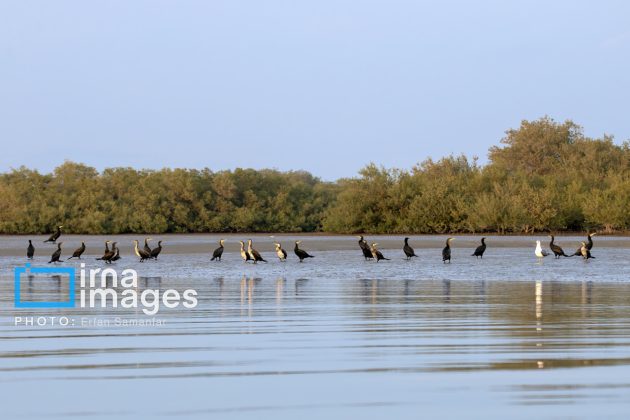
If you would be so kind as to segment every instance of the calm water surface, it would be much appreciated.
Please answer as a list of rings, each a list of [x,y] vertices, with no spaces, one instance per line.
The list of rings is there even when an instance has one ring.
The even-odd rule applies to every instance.
[[[221,263],[210,263],[206,253],[168,254],[168,247],[158,262],[139,263],[127,253],[115,268],[135,268],[141,276],[139,289],[197,289],[200,304],[195,308],[163,309],[151,318],[136,310],[118,308],[25,310],[13,308],[13,267],[24,264],[24,257],[0,256],[0,398],[4,418],[60,417],[139,418],[143,416],[189,418],[382,418],[389,415],[399,418],[629,418],[630,409],[630,248],[608,246],[600,240],[592,253],[598,258],[587,263],[578,258],[536,261],[529,237],[521,246],[491,247],[483,261],[469,257],[470,248],[454,248],[452,265],[441,265],[438,246],[419,249],[420,258],[405,262],[399,250],[382,250],[392,261],[366,264],[357,249],[320,250],[307,263],[278,263],[268,251],[269,264],[244,265],[232,248]],[[40,276],[22,280],[23,299],[57,298],[67,292],[67,283],[60,278]],[[14,316],[64,315],[75,321],[75,326],[14,326]],[[116,320],[154,319],[164,322],[161,326],[118,326]],[[105,266],[94,260],[100,249],[85,258],[88,268]],[[44,252],[32,265],[46,266]],[[79,262],[62,265],[80,267]]]

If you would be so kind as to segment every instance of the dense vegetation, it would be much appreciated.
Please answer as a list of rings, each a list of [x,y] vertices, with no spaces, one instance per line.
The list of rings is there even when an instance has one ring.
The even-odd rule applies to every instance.
[[[482,166],[464,156],[450,156],[437,161],[427,160],[409,170],[379,168],[372,163],[360,171],[359,177],[326,183],[306,172],[241,169],[226,171],[167,169],[157,171],[126,168],[106,169],[101,173],[85,165],[67,162],[55,169],[52,174],[41,174],[23,167],[0,175],[0,233],[25,233],[50,232],[57,223],[63,223],[66,231],[80,233],[171,232],[309,232],[430,233],[467,232],[532,233],[536,231],[604,229],[609,232],[630,229],[630,147],[628,143],[617,145],[609,138],[587,139],[579,126],[570,121],[559,123],[547,117],[535,121],[523,121],[519,128],[507,131],[501,146],[489,149],[489,164]]]

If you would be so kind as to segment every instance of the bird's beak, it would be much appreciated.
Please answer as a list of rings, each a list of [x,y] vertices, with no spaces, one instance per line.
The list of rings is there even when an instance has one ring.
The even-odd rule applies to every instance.
[[[593,236],[597,235],[597,232],[595,232],[590,235]]]

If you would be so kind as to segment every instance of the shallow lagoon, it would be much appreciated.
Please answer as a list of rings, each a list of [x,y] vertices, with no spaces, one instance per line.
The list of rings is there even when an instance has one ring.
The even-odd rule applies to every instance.
[[[630,238],[596,238],[595,260],[585,262],[578,258],[536,261],[531,238],[489,238],[487,256],[481,261],[468,256],[477,238],[458,238],[451,265],[442,265],[439,254],[443,238],[412,238],[421,258],[404,262],[395,237],[377,238],[390,262],[364,262],[353,238],[333,237],[302,237],[304,247],[317,255],[301,265],[294,259],[280,264],[273,256],[269,238],[256,237],[270,264],[242,264],[232,240],[221,264],[208,261],[217,236],[171,236],[159,261],[140,263],[126,249],[116,268],[135,268],[141,276],[139,288],[197,289],[200,304],[195,308],[162,309],[155,317],[147,317],[139,311],[119,308],[54,310],[20,310],[13,308],[13,267],[25,263],[18,251],[24,237],[4,237],[0,246],[0,337],[0,396],[6,417],[127,417],[152,416],[240,418],[349,417],[381,418],[386,415],[399,417],[570,418],[627,418],[630,410],[630,283],[626,278],[630,268]],[[75,326],[14,326],[14,315],[65,315],[75,320]],[[28,293],[53,297],[67,290],[57,278],[37,278]],[[89,238],[87,267],[105,267],[92,258],[102,252],[101,238]],[[127,321],[157,319],[164,325],[117,325],[117,320]],[[573,251],[580,238],[559,238],[566,251]],[[45,251],[54,247],[45,245],[32,265],[45,266]],[[78,237],[66,236],[72,250]],[[291,238],[282,240],[288,252]]]

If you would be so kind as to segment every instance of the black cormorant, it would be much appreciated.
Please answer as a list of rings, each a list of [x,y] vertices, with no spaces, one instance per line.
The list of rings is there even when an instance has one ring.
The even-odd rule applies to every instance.
[[[148,244],[148,240],[149,241],[153,238],[145,238],[143,250],[144,249],[145,253],[146,251],[150,256],[152,251],[152,250]]]
[[[406,259],[409,260],[413,257],[417,257],[414,250],[408,243],[409,238],[405,236],[404,241],[404,243],[403,250],[406,256]]]
[[[57,226],[57,231],[50,235],[50,236],[47,240],[43,241],[44,243],[49,242],[56,243],[56,241],[61,235],[61,229],[63,226],[61,225],[59,226]]]
[[[555,239],[554,235],[549,235],[550,239],[551,237],[550,245],[549,245],[552,252],[553,252],[556,259],[562,256],[566,257],[570,257],[571,256],[565,254],[562,248],[554,243]]]
[[[279,260],[283,262],[286,261],[287,256],[287,252],[282,248],[281,243],[274,243],[277,256],[278,256]]]
[[[378,243],[372,243],[370,250],[371,254],[373,257],[377,262],[381,260],[389,260],[388,258],[384,257],[382,253],[376,248],[376,245],[378,245]]]
[[[483,258],[483,254],[485,253],[486,248],[485,239],[487,238],[483,237],[481,239],[481,245],[480,245],[476,248],[474,252],[471,256],[476,256],[478,259],[479,257]]]
[[[581,252],[581,256],[586,260],[593,258],[596,258],[592,256],[590,251],[588,248],[588,244],[585,242],[581,242],[581,246],[580,250]]]
[[[109,243],[112,241],[106,240],[105,243],[105,250],[103,256],[100,258],[96,258],[96,260],[106,260],[109,258],[111,258],[110,254],[111,252],[109,248]],[[112,253],[111,255],[113,255]]]
[[[69,260],[75,258],[81,259],[81,255],[85,252],[86,247],[84,242],[82,242],[82,245],[74,251],[72,256],[67,259]]]
[[[33,259],[34,255],[35,249],[32,243],[32,240],[29,240],[29,244],[27,248],[27,258],[29,259]]]
[[[251,259],[251,258],[248,252],[245,250],[244,243],[243,241],[239,241],[240,245],[240,253],[242,258],[244,262],[250,261]]]
[[[362,235],[356,237],[360,238],[358,242],[364,257],[366,261],[373,258],[372,253],[370,247],[367,242]]]
[[[62,242],[61,242],[57,244],[58,246],[57,250],[52,254],[51,259],[48,263],[53,263],[62,262],[64,261],[59,259],[61,255],[61,245],[64,243]]]
[[[212,256],[211,261],[218,260],[216,261],[221,261],[222,255],[224,251],[224,239],[220,239],[219,243],[219,247],[214,250]]]
[[[263,258],[259,252],[252,247],[252,241],[250,238],[248,241],[248,247],[247,252],[252,260],[256,263],[260,261],[266,263],[267,261]]]
[[[136,255],[140,258],[140,262],[144,262],[144,260],[149,259],[151,258],[150,253],[149,253],[143,249],[140,249],[138,245],[138,240],[134,240],[134,251]]]
[[[162,240],[161,240],[159,241],[158,242],[158,246],[152,249],[150,253],[150,257],[155,260],[157,260],[158,257],[162,250],[162,244],[161,246]]]
[[[448,238],[446,241],[446,245],[443,249],[442,251],[442,255],[443,263],[446,263],[446,261],[451,262],[451,247],[450,245],[451,241],[455,238]]]
[[[299,240],[295,241],[294,252],[302,263],[304,259],[309,258],[313,258],[315,257],[309,254],[305,251],[299,248],[299,244],[303,241]]]
[[[113,262],[118,260],[121,258],[119,248],[115,245],[118,243],[114,242],[111,249],[115,251],[115,253],[110,260],[110,262]]]

